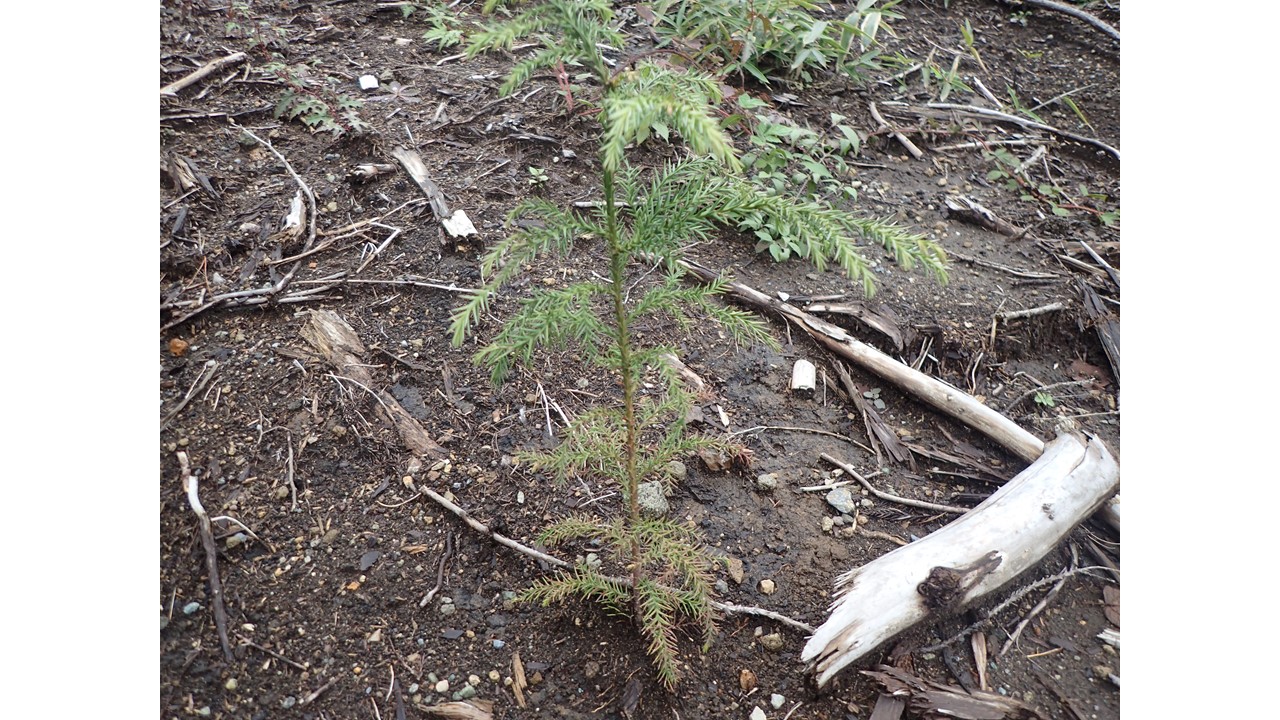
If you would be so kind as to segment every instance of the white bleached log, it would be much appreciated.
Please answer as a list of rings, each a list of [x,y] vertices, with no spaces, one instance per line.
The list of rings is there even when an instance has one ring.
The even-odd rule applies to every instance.
[[[1041,457],[972,511],[923,539],[900,548],[841,576],[836,583],[840,596],[834,601],[829,619],[815,632],[802,651],[802,659],[811,664],[819,685],[894,636],[927,619],[949,615],[968,606],[1034,566],[1078,524],[1100,508],[1119,488],[1119,466],[1100,440],[1065,433],[1047,445]]]

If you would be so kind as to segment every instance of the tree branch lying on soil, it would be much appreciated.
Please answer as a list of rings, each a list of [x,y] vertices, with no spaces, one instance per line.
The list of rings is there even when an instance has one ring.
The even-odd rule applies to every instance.
[[[972,511],[923,539],[893,551],[864,566],[845,573],[836,581],[841,596],[833,603],[831,616],[813,635],[802,652],[802,660],[810,663],[821,686],[838,672],[899,633],[933,617],[953,614],[996,590],[1036,564],[1077,525],[1102,506],[1119,486],[1119,467],[1100,440],[1065,433],[1049,444],[1040,458]]]
[[[428,488],[422,487],[421,492],[465,522],[469,526],[481,533],[488,536],[496,542],[527,556],[564,570],[572,569],[572,565],[566,561],[522,544],[515,540],[494,531],[473,517],[460,507],[443,496]],[[815,632],[815,628],[807,624],[784,615],[762,608],[725,603],[713,600],[709,603],[716,609],[727,614],[748,614],[767,618],[811,634]],[[632,578],[601,576],[605,581],[632,588]]]

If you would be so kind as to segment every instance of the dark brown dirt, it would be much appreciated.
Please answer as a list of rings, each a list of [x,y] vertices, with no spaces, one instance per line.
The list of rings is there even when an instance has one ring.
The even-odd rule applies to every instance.
[[[161,462],[161,718],[418,717],[477,678],[476,697],[493,703],[495,717],[621,717],[623,688],[634,678],[641,689],[638,718],[746,718],[757,705],[772,718],[868,718],[878,693],[870,681],[851,671],[818,692],[798,660],[805,636],[762,617],[728,616],[706,654],[686,644],[686,677],[673,695],[660,689],[631,622],[582,603],[540,609],[507,601],[546,570],[478,534],[403,482],[449,492],[474,517],[527,544],[547,522],[577,508],[612,513],[619,501],[607,484],[588,478],[564,487],[510,464],[511,453],[544,443],[542,389],[571,417],[614,396],[612,387],[571,352],[548,353],[496,391],[470,359],[478,344],[452,349],[446,330],[458,293],[399,280],[465,288],[479,284],[478,257],[502,236],[505,213],[531,192],[563,204],[600,198],[591,117],[567,118],[552,76],[538,77],[514,99],[494,102],[511,58],[450,59],[421,40],[426,20],[364,3],[252,3],[243,12],[201,3],[164,2],[160,13],[162,84],[230,51],[248,51],[249,63],[213,76],[164,104],[161,123],[161,152],[191,159],[217,192],[181,193],[161,172],[160,335]],[[1043,199],[1024,200],[987,174],[996,167],[978,150],[937,151],[938,146],[999,137],[994,124],[927,122],[884,103],[937,101],[939,85],[922,86],[918,74],[859,86],[836,80],[790,91],[805,105],[775,108],[798,123],[825,128],[833,111],[866,133],[874,128],[867,104],[877,101],[927,152],[918,162],[888,137],[872,135],[858,160],[859,213],[896,218],[937,239],[955,257],[948,286],[900,269],[874,248],[880,289],[873,303],[894,313],[909,339],[901,353],[863,326],[847,325],[862,338],[1001,409],[1035,386],[1094,377],[1096,381],[1053,391],[1053,407],[1028,399],[1007,412],[1043,439],[1062,415],[1104,438],[1119,458],[1118,382],[1082,309],[1080,282],[1117,299],[1107,278],[1055,259],[1064,253],[1096,267],[1074,240],[1085,240],[1119,268],[1119,231],[1098,222],[1098,211],[1119,210],[1118,163],[1091,147],[1046,137],[1048,153],[1028,170],[1038,183],[1052,180],[1078,200],[1078,185],[1108,197],[1059,217]],[[706,432],[737,432],[756,460],[750,471],[714,472],[690,458],[689,477],[672,498],[673,514],[697,524],[714,550],[743,561],[741,583],[720,572],[728,602],[764,607],[816,625],[824,620],[835,577],[894,548],[888,540],[821,527],[835,513],[819,494],[798,492],[826,475],[822,451],[874,471],[885,488],[924,500],[985,495],[1024,466],[994,444],[857,369],[855,382],[883,402],[882,417],[910,442],[949,453],[972,452],[987,475],[922,458],[916,473],[825,434],[768,428],[803,427],[867,441],[861,421],[836,386],[832,357],[774,317],[780,351],[735,348],[713,332],[678,337],[667,327],[638,327],[641,341],[671,343],[709,384]],[[1046,123],[1119,147],[1119,61],[1114,42],[1085,25],[1042,11],[1018,20],[1003,2],[902,3],[886,51],[948,67],[960,51],[962,76],[976,76],[1003,101],[1011,87],[1027,108],[1069,91],[1091,125],[1058,103],[1038,111]],[[1118,657],[1095,637],[1105,628],[1102,580],[1077,575],[987,672],[991,687],[1027,702],[1047,718],[1118,718]],[[298,186],[268,149],[245,142],[226,114],[279,149],[316,195],[324,250],[308,257],[290,286],[295,292],[357,267],[394,231],[396,235],[358,277],[384,283],[346,284],[296,303],[210,309],[176,323],[210,296],[277,283],[293,250],[271,239]],[[388,389],[448,452],[447,464],[412,460],[365,390],[336,378],[298,334],[308,310],[341,314],[365,343],[376,390]],[[371,132],[339,139],[271,116],[284,87],[264,70],[273,55],[336,80],[353,97],[360,74],[384,75],[383,86],[359,109]],[[840,274],[753,253],[752,241],[728,232],[690,254],[764,292],[816,296],[859,292]],[[218,522],[221,573],[236,660],[226,663],[216,634],[202,549],[179,480],[176,451],[190,455],[210,514],[236,518],[258,536],[239,543],[233,524]],[[457,244],[441,231],[402,171],[357,184],[346,175],[361,163],[393,163],[388,151],[399,143],[417,148],[453,207],[465,209],[480,233]],[[533,284],[553,285],[598,269],[590,243],[580,255],[535,266],[500,300],[478,332],[483,344]],[[961,193],[1044,239],[1064,242],[1054,254],[1027,238],[1011,239],[948,217],[944,202]],[[867,507],[865,528],[909,540],[942,527],[944,519],[878,501]],[[791,364],[803,356],[831,378],[813,399],[787,393]],[[926,646],[959,632],[974,614],[914,629],[900,639],[906,649]],[[993,653],[1041,595],[1014,604],[987,631]],[[507,683],[515,651],[535,679],[520,710]],[[917,673],[945,683],[958,683],[940,653],[914,656]],[[995,313],[1057,303],[1063,311],[992,325]],[[1018,584],[1052,574],[1070,561],[1065,544]],[[985,69],[964,50],[957,27],[969,19]],[[755,476],[774,471],[781,481],[771,494],[755,490]],[[178,410],[210,360],[218,372]],[[1056,276],[1034,283],[991,264]],[[974,671],[967,641],[953,647],[957,663]],[[768,651],[755,638],[777,631],[783,649]],[[426,607],[420,605],[444,562],[441,589]],[[759,677],[751,695],[738,687],[743,669]],[[1072,538],[1116,539],[1088,525]],[[948,102],[986,104],[979,96],[956,91]],[[1089,9],[1115,25],[1119,15],[1099,3]],[[385,88],[392,79],[414,92],[391,98]],[[528,167],[545,170],[545,183],[531,183]],[[479,5],[451,10],[473,21]],[[556,548],[569,560],[589,548]],[[768,706],[772,692],[786,697],[780,710]],[[340,229],[373,218],[382,225]],[[1032,146],[1010,148],[1026,160]]]

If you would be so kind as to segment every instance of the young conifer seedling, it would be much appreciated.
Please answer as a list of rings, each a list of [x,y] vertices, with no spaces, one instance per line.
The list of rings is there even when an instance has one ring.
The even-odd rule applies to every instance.
[[[731,142],[713,115],[720,86],[711,78],[652,63],[611,71],[599,47],[620,47],[607,0],[552,0],[531,7],[473,37],[469,53],[510,47],[515,39],[535,35],[543,45],[530,59],[518,63],[501,90],[509,94],[539,70],[577,62],[588,69],[600,89],[600,169],[603,203],[591,213],[576,213],[539,198],[527,199],[511,212],[510,219],[535,218],[494,246],[481,261],[484,287],[452,315],[452,342],[459,347],[502,288],[530,263],[547,254],[566,255],[582,243],[597,243],[606,272],[597,279],[534,292],[476,356],[499,384],[542,349],[572,345],[615,378],[621,401],[615,406],[600,406],[578,417],[555,449],[521,456],[534,469],[561,479],[587,475],[616,482],[625,505],[616,517],[570,516],[545,527],[538,539],[549,545],[577,539],[593,539],[628,577],[613,577],[588,564],[537,582],[521,594],[522,599],[546,604],[576,596],[595,601],[612,611],[632,615],[644,635],[660,681],[670,690],[678,683],[678,628],[691,621],[709,644],[715,631],[710,562],[694,529],[641,512],[640,497],[647,481],[673,484],[670,462],[706,449],[733,455],[741,449],[722,439],[685,433],[684,417],[693,400],[661,356],[671,348],[636,346],[632,331],[639,321],[659,315],[687,328],[698,317],[714,320],[738,342],[772,342],[763,324],[751,314],[725,307],[714,298],[725,285],[687,283],[677,259],[689,243],[713,238],[725,225],[767,227],[794,237],[819,266],[831,260],[870,287],[870,274],[847,234],[858,222],[830,208],[761,196],[735,174],[741,166]],[[678,135],[691,157],[652,171],[633,167],[626,160],[627,148],[655,134]],[[941,255],[920,251],[922,240],[886,225],[884,242],[906,263],[918,260],[940,267]],[[637,261],[665,267],[665,276],[637,298],[628,301],[629,267]],[[658,392],[640,392],[645,369],[656,369],[664,380]]]

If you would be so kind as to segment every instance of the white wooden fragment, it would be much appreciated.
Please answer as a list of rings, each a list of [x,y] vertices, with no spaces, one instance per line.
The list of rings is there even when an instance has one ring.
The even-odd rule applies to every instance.
[[[816,387],[816,368],[810,361],[803,359],[799,359],[794,362],[790,389],[794,392],[809,394],[813,393]]]

